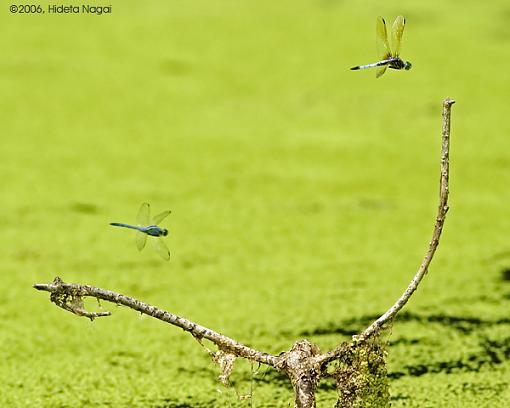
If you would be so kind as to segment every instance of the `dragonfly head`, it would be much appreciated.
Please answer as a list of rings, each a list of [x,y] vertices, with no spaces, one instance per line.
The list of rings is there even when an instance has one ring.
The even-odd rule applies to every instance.
[[[163,229],[162,231],[162,235],[165,236],[169,235],[168,234],[168,230],[167,229]]]
[[[409,61],[405,61],[404,64],[404,69],[406,70],[410,70],[412,67],[412,63]]]

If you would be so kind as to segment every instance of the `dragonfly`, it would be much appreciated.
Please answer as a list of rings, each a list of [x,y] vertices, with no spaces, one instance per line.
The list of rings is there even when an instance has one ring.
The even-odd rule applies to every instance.
[[[113,226],[132,229],[137,231],[135,239],[135,244],[140,252],[145,246],[146,242],[148,236],[156,237],[154,245],[157,252],[162,258],[168,261],[170,258],[170,253],[168,248],[161,237],[168,235],[168,230],[157,225],[166,218],[171,212],[169,209],[153,217],[151,224],[150,219],[150,207],[149,203],[142,203],[137,215],[136,221],[137,225],[133,225],[115,222],[109,224]]]
[[[399,55],[402,35],[405,25],[405,18],[402,16],[397,16],[394,22],[391,31],[391,49],[389,44],[385,20],[381,17],[377,17],[376,28],[376,38],[377,50],[379,57],[381,60],[377,62],[369,64],[352,67],[351,70],[357,70],[375,67],[377,67],[376,74],[376,79],[383,75],[388,67],[392,69],[403,70],[410,70],[412,66],[411,62],[402,60]]]

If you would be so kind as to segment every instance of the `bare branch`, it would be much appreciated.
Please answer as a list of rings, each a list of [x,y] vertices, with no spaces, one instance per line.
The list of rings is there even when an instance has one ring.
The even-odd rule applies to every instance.
[[[354,337],[350,344],[345,343],[326,353],[321,353],[317,346],[305,340],[297,341],[290,350],[277,356],[257,351],[221,334],[171,313],[124,295],[92,286],[66,283],[56,276],[52,284],[35,284],[34,288],[51,293],[50,300],[58,306],[77,315],[86,317],[92,320],[97,317],[110,316],[111,312],[88,312],[84,307],[83,298],[87,296],[126,306],[130,308],[181,328],[189,333],[204,347],[221,369],[220,380],[223,384],[228,385],[228,379],[237,357],[242,357],[259,363],[268,365],[285,372],[291,381],[294,389],[296,408],[316,408],[315,392],[321,377],[328,376],[327,364],[335,360],[345,358],[343,364],[352,364],[352,356],[358,353],[367,361],[377,359],[384,365],[384,359],[380,349],[370,347],[364,350],[364,346],[370,346],[370,338],[377,340],[377,335],[386,323],[390,322],[404,306],[416,290],[426,273],[438,246],[448,208],[449,180],[449,151],[451,106],[456,102],[447,98],[443,103],[443,116],[439,204],[432,238],[425,256],[416,274],[405,291],[389,310],[375,321],[360,334]],[[337,388],[344,389],[343,394],[351,393],[353,384],[359,388],[358,379],[366,374],[356,372],[362,366],[354,366],[336,372]],[[208,349],[203,343],[203,338],[213,342],[219,349],[216,353]],[[377,378],[387,375],[385,369],[367,373]]]
[[[450,125],[451,107],[456,102],[450,99],[446,99],[443,103],[443,111],[442,118],[443,122],[442,131],[442,143],[440,169],[440,188],[438,212],[431,241],[426,254],[416,274],[406,290],[390,309],[354,339],[357,341],[362,341],[366,339],[381,328],[385,323],[393,319],[395,315],[399,312],[408,301],[419,285],[426,273],[438,246],[444,223],[446,214],[449,208],[447,203],[449,191],[449,155],[450,133]]]
[[[83,285],[66,283],[57,277],[52,284],[35,284],[34,289],[51,292],[50,300],[59,306],[75,314],[93,319],[99,316],[109,316],[111,312],[93,313],[84,310],[82,298],[88,296],[126,306],[142,313],[179,327],[191,333],[195,338],[200,340],[204,338],[216,344],[220,350],[261,363],[271,366],[276,367],[279,361],[278,357],[252,349],[228,337],[176,315],[130,297],[107,290],[87,285]]]
[[[416,274],[405,291],[389,310],[375,321],[359,335],[353,337],[353,341],[357,342],[361,342],[366,340],[375,333],[379,332],[382,327],[388,322],[392,320],[408,301],[419,285],[426,273],[438,246],[444,223],[446,214],[448,210],[449,178],[449,156],[451,108],[455,101],[448,98],[443,101],[442,126],[442,141],[440,171],[440,188],[438,212],[436,219],[432,238],[425,256]],[[335,359],[341,351],[341,347],[317,357],[321,365]]]

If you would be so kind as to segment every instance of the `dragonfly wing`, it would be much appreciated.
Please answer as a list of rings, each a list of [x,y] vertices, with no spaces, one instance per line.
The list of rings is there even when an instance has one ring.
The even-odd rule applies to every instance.
[[[155,216],[154,216],[153,220],[153,224],[156,225],[157,225],[167,217],[171,212],[170,210],[166,210],[168,211],[163,211],[163,212]]]
[[[392,27],[391,42],[392,40],[392,53],[391,55],[395,57],[399,56],[400,50],[401,40],[403,32],[405,25],[405,18],[402,16],[398,16],[395,20]]]
[[[138,249],[140,251],[145,247],[147,236],[146,234],[141,232],[137,232],[135,238],[135,242]]]
[[[378,16],[376,24],[376,42],[378,57],[380,60],[384,60],[388,59],[391,55],[391,51],[389,46],[386,26],[385,21],[382,17]]]
[[[145,203],[142,203],[137,215],[136,221],[139,226],[148,226],[150,223],[150,206],[148,203],[144,202]]]
[[[385,73],[388,66],[389,65],[384,65],[379,67],[378,67],[376,71],[376,78],[378,78],[384,74]]]
[[[162,258],[168,261],[170,258],[170,253],[168,248],[162,238],[157,238],[154,243],[155,249]]]

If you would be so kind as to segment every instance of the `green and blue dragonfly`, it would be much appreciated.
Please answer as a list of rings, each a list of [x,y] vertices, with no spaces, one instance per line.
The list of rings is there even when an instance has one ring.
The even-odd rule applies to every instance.
[[[392,69],[403,70],[409,70],[412,66],[411,62],[402,60],[399,55],[402,35],[405,25],[405,18],[402,16],[398,16],[394,21],[391,32],[391,49],[389,44],[385,20],[381,17],[377,17],[376,30],[376,40],[378,56],[381,60],[374,63],[352,67],[351,70],[357,70],[375,67],[377,67],[376,74],[377,78],[383,75],[388,67]]]
[[[147,203],[142,203],[136,219],[137,226],[122,223],[113,222],[109,225],[137,230],[135,241],[137,247],[140,252],[145,247],[147,236],[150,236],[156,238],[154,242],[155,249],[162,258],[166,260],[170,260],[170,253],[166,245],[161,237],[168,235],[168,230],[157,225],[167,217],[171,212],[170,210],[164,211],[153,218],[151,224],[150,219],[150,205]]]

